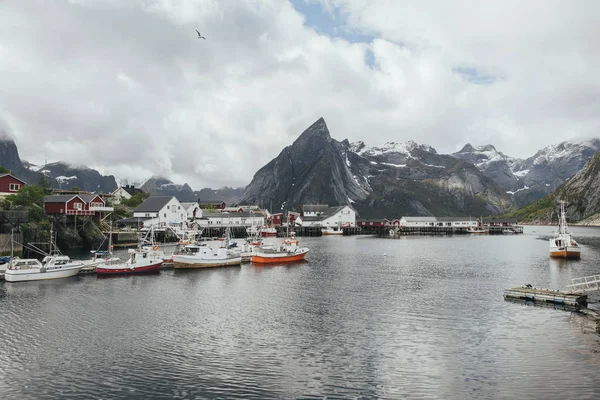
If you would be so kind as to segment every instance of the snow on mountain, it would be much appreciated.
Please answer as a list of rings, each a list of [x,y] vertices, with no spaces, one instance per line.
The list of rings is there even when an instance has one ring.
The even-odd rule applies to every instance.
[[[387,142],[379,147],[375,146],[371,147],[364,145],[366,144],[362,141],[355,142],[350,144],[349,150],[352,151],[361,156],[374,157],[382,156],[391,153],[397,153],[406,155],[410,157],[413,150],[418,149],[435,154],[437,154],[436,150],[432,147],[428,145],[420,145],[411,140],[403,143],[391,142]]]

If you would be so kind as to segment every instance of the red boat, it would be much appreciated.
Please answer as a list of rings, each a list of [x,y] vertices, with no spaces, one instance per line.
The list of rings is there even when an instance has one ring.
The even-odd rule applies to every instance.
[[[151,252],[143,250],[140,251],[136,250],[129,250],[130,258],[125,262],[114,262],[98,265],[96,268],[97,275],[136,274],[158,272],[163,262],[162,258],[156,256]]]

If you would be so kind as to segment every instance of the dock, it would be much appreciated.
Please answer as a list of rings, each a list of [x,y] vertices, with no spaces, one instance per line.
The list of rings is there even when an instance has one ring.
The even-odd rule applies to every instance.
[[[559,290],[541,289],[525,286],[506,289],[504,292],[504,299],[517,299],[536,302],[541,302],[559,304],[578,307],[587,307],[587,294],[572,292],[564,292]]]

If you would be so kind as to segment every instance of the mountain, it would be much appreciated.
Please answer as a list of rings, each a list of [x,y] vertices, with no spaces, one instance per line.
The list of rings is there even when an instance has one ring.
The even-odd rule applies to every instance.
[[[76,186],[82,190],[94,192],[112,192],[117,186],[114,176],[103,176],[98,171],[85,167],[73,167],[61,162],[48,164],[41,168],[20,158],[17,147],[13,140],[6,138],[0,140],[0,164],[11,171],[16,176],[28,183],[38,183],[44,176],[49,186],[53,188],[70,189]]]
[[[56,179],[56,187],[62,189],[70,189],[78,186],[81,190],[98,193],[109,193],[113,191],[117,188],[117,184],[114,175],[105,176],[101,175],[98,171],[84,166],[78,167],[71,166],[63,162],[56,162],[47,164],[37,170],[46,176]],[[32,164],[29,164],[31,169]]]
[[[511,213],[511,215],[516,217],[523,221],[535,221],[545,223],[557,221],[558,204],[562,199],[567,202],[567,215],[570,222],[575,222],[587,219],[598,219],[598,213],[600,213],[600,152],[597,152],[587,163],[583,168],[559,187],[554,192],[535,202]]]
[[[589,141],[570,142],[566,141],[543,148],[533,156],[526,159],[520,159],[507,156],[496,150],[494,146],[488,145],[475,147],[470,144],[465,145],[459,152],[452,154],[454,156],[473,163],[478,169],[491,178],[512,197],[514,204],[518,206],[523,206],[543,197],[552,192],[581,169],[600,148],[600,140],[594,139]]]
[[[492,179],[485,176],[473,164],[449,155],[440,155],[430,146],[418,144],[414,142],[401,143],[389,142],[380,147],[368,147],[362,142],[350,143],[346,140],[339,142],[331,137],[324,119],[320,118],[300,135],[292,145],[284,148],[280,154],[257,172],[248,186],[240,202],[268,207],[272,204],[272,210],[299,209],[304,204],[326,204],[333,205],[352,204],[362,217],[398,217],[402,215],[480,215],[497,214],[510,205],[510,198]]]
[[[205,188],[198,191],[193,191],[191,187],[186,183],[182,185],[173,183],[172,181],[162,177],[152,177],[141,186],[141,190],[156,196],[173,196],[177,197],[179,201],[189,202],[190,201],[215,202],[225,201],[228,204],[235,204],[243,194],[244,188],[233,188],[225,187],[218,189]]]

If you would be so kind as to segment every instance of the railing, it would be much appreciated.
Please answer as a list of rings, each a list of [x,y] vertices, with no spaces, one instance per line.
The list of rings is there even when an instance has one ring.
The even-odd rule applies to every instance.
[[[575,278],[571,279],[571,284],[566,286],[571,290],[581,292],[596,291],[600,290],[600,275],[593,275],[589,276],[580,278]]]
[[[66,210],[66,215],[82,215],[87,216],[94,215],[95,213],[95,211],[87,210]]]

